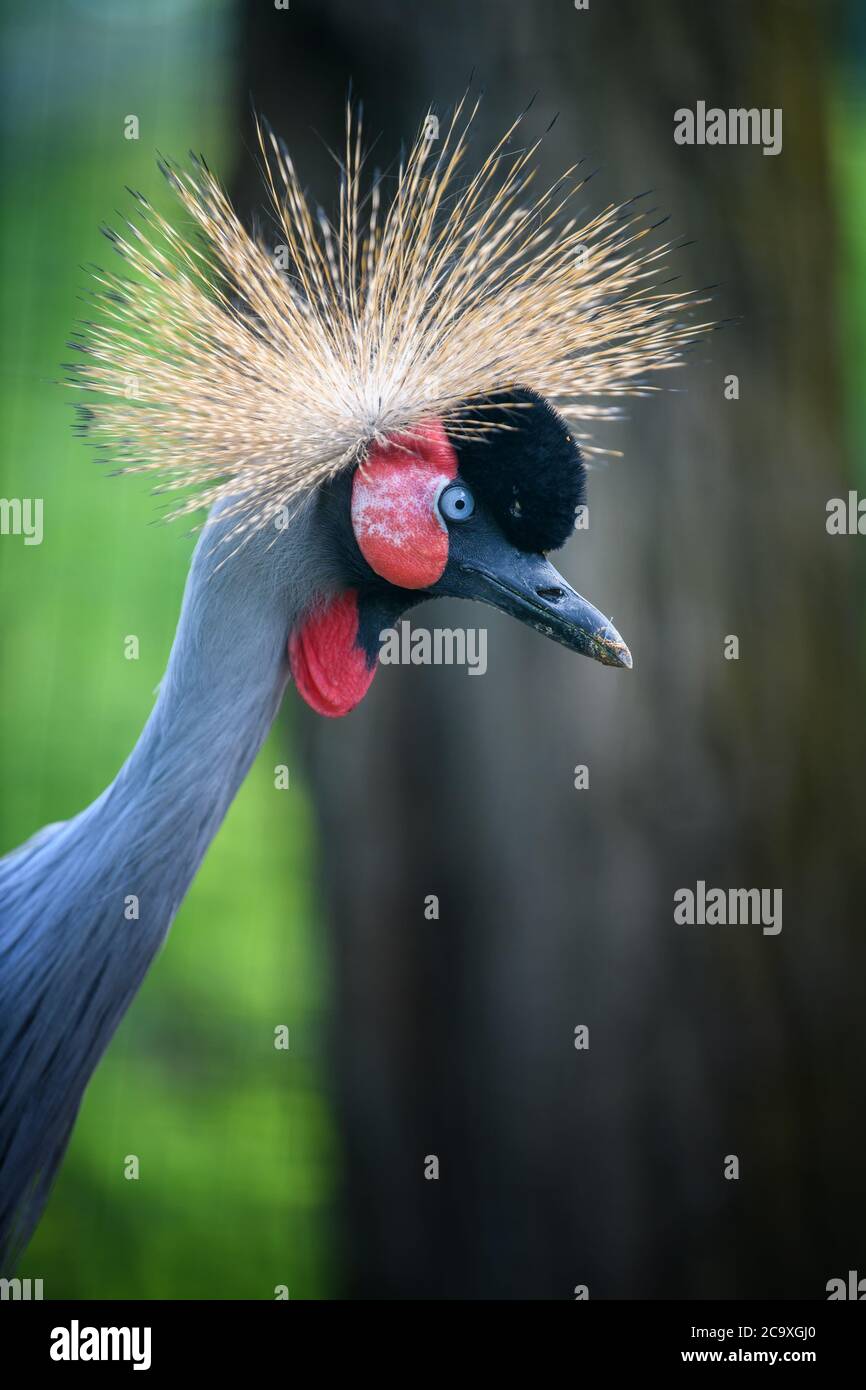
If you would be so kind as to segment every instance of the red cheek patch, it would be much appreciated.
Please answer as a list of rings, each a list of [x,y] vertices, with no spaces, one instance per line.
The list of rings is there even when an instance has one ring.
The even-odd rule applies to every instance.
[[[289,641],[289,661],[297,689],[307,703],[320,714],[329,717],[340,717],[350,712],[363,698],[375,675],[376,665],[368,666],[367,657],[357,642],[359,619],[357,593],[349,589],[330,601],[324,608],[318,610],[291,634]]]
[[[457,475],[457,457],[441,423],[434,420],[406,434],[394,436],[387,444],[373,447],[354,477],[351,508],[352,525],[361,552],[372,569],[394,586],[409,589],[424,589],[441,577],[448,560],[448,534],[434,507],[439,490]]]

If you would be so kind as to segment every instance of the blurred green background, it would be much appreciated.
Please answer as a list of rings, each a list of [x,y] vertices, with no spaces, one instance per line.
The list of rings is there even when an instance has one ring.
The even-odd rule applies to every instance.
[[[41,548],[6,537],[0,551],[4,622],[1,845],[13,847],[42,825],[74,814],[112,780],[146,720],[169,650],[194,539],[157,522],[155,502],[139,479],[109,479],[71,429],[73,393],[56,384],[73,320],[88,313],[80,298],[88,262],[105,263],[111,252],[98,227],[129,207],[126,184],[146,190],[163,208],[172,204],[155,165],[156,151],[202,150],[223,174],[237,153],[228,84],[232,45],[232,7],[215,1],[49,0],[44,5],[4,7],[6,153],[3,191],[2,334],[3,496],[43,497],[45,534]],[[287,1285],[291,1297],[320,1297],[330,1286],[329,1211],[335,1185],[335,1138],[322,1083],[322,1024],[327,975],[311,886],[315,852],[308,805],[282,734],[275,731],[240,793],[150,975],[90,1086],[62,1174],[21,1273],[43,1278],[47,1297],[272,1297],[275,1285]],[[274,793],[276,763],[291,767],[291,789]],[[141,1180],[124,1180],[126,1154],[140,1156]],[[125,635],[139,636],[140,660],[124,659]],[[274,1049],[274,1027],[290,1027],[290,1050]],[[140,119],[140,140],[124,139],[124,117]]]
[[[537,89],[536,134],[560,115],[539,156],[549,180],[580,155],[604,166],[594,207],[653,186],[676,234],[696,239],[678,264],[693,286],[716,280],[715,310],[735,322],[689,363],[682,392],[639,403],[600,440],[626,457],[591,476],[592,532],[563,553],[565,574],[615,617],[637,660],[625,682],[486,612],[492,642],[488,681],[445,670],[389,669],[349,721],[316,721],[293,697],[235,802],[140,994],[91,1083],[61,1177],[20,1273],[45,1280],[46,1297],[270,1297],[280,1284],[293,1296],[566,1297],[584,1279],[597,1297],[820,1297],[827,1278],[866,1265],[862,1188],[866,1127],[863,766],[865,686],[862,539],[826,536],[825,500],[866,482],[866,114],[866,10],[859,0],[731,0],[723,7],[683,0],[601,0],[579,15],[568,0],[365,0],[115,0],[48,0],[3,8],[2,495],[45,498],[44,545],[0,544],[3,637],[0,853],[81,808],[113,778],[145,722],[171,643],[193,539],[162,524],[145,480],[108,478],[70,428],[72,394],[56,383],[90,263],[112,255],[98,228],[127,207],[126,183],[171,208],[154,156],[202,150],[246,216],[262,201],[252,148],[251,99],[286,136],[315,195],[329,199],[350,77],[386,164],[433,99],[446,108],[476,70],[487,89],[478,135],[493,141]],[[778,938],[672,929],[671,889],[697,879],[785,886],[785,932]],[[678,147],[671,140],[671,112],[696,101],[784,108],[784,153]],[[719,1155],[739,1146],[745,1181],[721,1184]],[[576,1069],[572,1027],[586,1019],[598,1041]],[[574,797],[571,768],[591,758],[593,797]],[[443,1182],[423,1182],[424,1153],[443,1155]],[[742,662],[721,660],[722,635],[742,634]],[[418,904],[440,894],[443,920],[431,929]],[[291,767],[291,790],[274,792],[276,763]],[[124,1155],[139,1155],[141,1181],[124,1181]],[[741,377],[736,405],[721,390],[726,372]],[[274,1051],[276,1025],[290,1027],[291,1050]],[[125,635],[140,637],[140,660],[124,660]],[[140,139],[124,139],[126,116],[139,117]]]

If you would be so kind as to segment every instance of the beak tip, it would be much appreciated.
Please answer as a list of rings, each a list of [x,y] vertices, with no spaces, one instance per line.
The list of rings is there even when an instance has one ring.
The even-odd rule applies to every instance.
[[[598,654],[603,663],[615,667],[629,670],[633,669],[633,659],[631,653],[624,643],[604,643],[603,653]]]
[[[633,666],[633,658],[628,647],[612,624],[607,623],[605,630],[596,634],[596,656],[604,664],[631,670]]]

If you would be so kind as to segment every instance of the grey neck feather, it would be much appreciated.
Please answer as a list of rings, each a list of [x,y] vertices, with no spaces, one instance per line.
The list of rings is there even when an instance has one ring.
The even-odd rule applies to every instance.
[[[213,837],[270,728],[288,680],[287,639],[292,626],[317,593],[328,592],[338,585],[311,503],[278,538],[263,532],[219,568],[230,547],[215,545],[226,525],[216,518],[203,533],[192,562],[171,657],[154,708],[136,746],[112,784],[91,806],[67,823],[47,828],[0,862],[0,1269],[22,1248],[38,1218],[92,1071],[138,988]]]

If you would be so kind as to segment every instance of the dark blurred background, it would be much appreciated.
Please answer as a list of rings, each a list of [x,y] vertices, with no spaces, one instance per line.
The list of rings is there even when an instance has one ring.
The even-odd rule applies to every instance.
[[[866,321],[866,24],[859,4],[777,0],[697,6],[688,0],[524,1],[294,0],[290,3],[50,3],[5,14],[9,198],[4,235],[6,449],[3,495],[42,495],[72,521],[52,551],[0,548],[3,608],[31,661],[4,672],[3,764],[8,774],[2,850],[97,794],[137,736],[170,644],[190,541],[157,527],[143,486],[103,479],[68,433],[51,385],[81,277],[126,182],[155,193],[154,152],[203,148],[247,216],[261,209],[251,105],[283,134],[313,195],[330,202],[350,80],[385,168],[433,103],[443,113],[471,82],[486,91],[475,140],[483,151],[535,93],[529,131],[550,130],[539,159],[548,182],[581,155],[602,168],[587,193],[589,208],[650,189],[686,245],[675,266],[690,285],[714,284],[714,314],[731,322],[699,349],[665,394],[630,404],[628,421],[602,426],[599,442],[625,454],[590,477],[591,524],[562,556],[565,574],[616,622],[636,658],[631,675],[583,662],[487,610],[425,607],[415,625],[485,624],[490,632],[486,678],[455,668],[388,667],[347,721],[318,721],[293,696],[175,924],[172,939],[91,1087],[66,1168],[22,1273],[52,1278],[51,1296],[266,1297],[279,1281],[295,1296],[569,1298],[580,1283],[596,1298],[824,1298],[827,1279],[866,1268],[864,946],[864,539],[827,536],[826,501],[864,485]],[[675,145],[672,113],[702,100],[710,106],[783,108],[783,151]],[[701,879],[714,886],[783,888],[783,931],[674,924],[673,892]],[[114,1156],[141,1149],[151,1157],[148,1182],[123,1184]],[[133,674],[112,644],[141,629],[153,637]],[[274,798],[272,765],[287,759],[294,773],[290,798]],[[276,1022],[292,1027],[293,1050],[276,1064],[270,1039]],[[136,145],[119,134],[127,112],[142,117]],[[589,790],[574,790],[575,765],[589,766]],[[723,659],[728,634],[740,637],[740,660]],[[574,1049],[576,1026],[589,1027],[589,1050]],[[436,1154],[440,1179],[425,1180],[425,1156]],[[739,1156],[740,1180],[724,1179],[729,1154]],[[439,920],[424,918],[427,895],[439,896]]]

